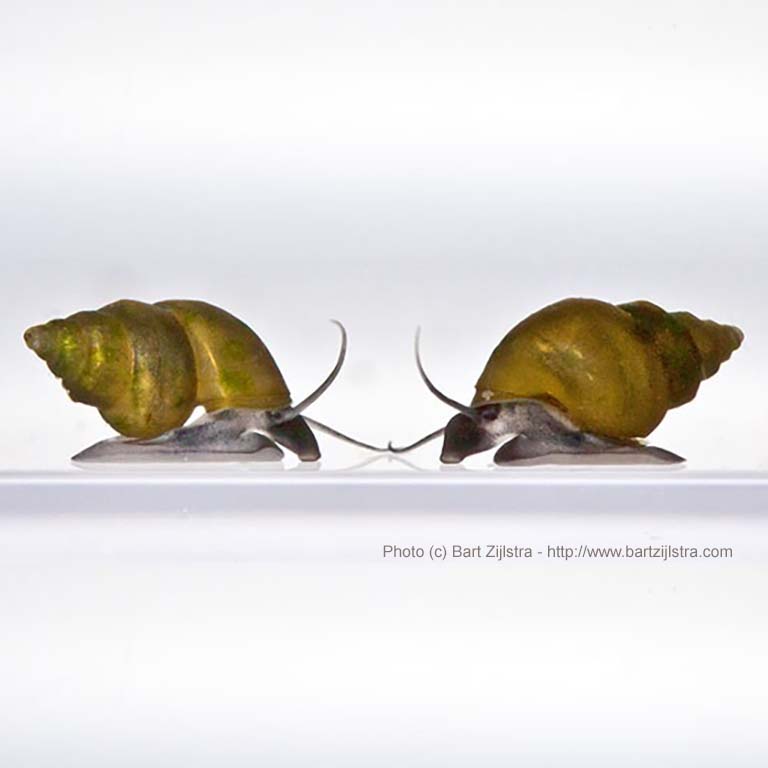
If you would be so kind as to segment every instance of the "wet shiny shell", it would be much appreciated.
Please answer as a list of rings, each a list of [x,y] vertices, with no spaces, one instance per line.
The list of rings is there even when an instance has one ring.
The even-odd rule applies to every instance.
[[[473,405],[523,398],[541,399],[562,408],[580,429],[597,434],[620,438],[645,437],[660,423],[667,411],[693,399],[702,380],[712,375],[741,343],[743,335],[739,329],[699,319],[687,312],[668,312],[649,302],[641,301],[620,305],[589,299],[573,298],[559,302],[534,313],[511,330],[495,349],[477,383]]]
[[[97,310],[82,312],[29,329],[25,334],[26,343],[46,362],[53,373],[59,377],[73,400],[97,407],[104,419],[122,435],[138,438],[151,438],[184,424],[196,406],[201,405],[210,411],[231,407],[276,409],[290,405],[290,394],[276,364],[260,338],[246,325],[225,311],[204,302],[176,300],[150,304],[128,300],[121,300]]]

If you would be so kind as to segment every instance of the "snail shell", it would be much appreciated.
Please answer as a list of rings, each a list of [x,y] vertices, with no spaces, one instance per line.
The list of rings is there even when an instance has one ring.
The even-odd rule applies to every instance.
[[[644,437],[651,433],[669,410],[693,399],[702,380],[712,376],[741,344],[744,335],[738,328],[702,320],[687,312],[668,312],[646,300],[617,305],[590,299],[570,298],[536,312],[513,328],[496,347],[477,383],[473,406],[527,398],[548,401],[564,411],[578,428],[586,432],[618,438]]]
[[[84,311],[31,328],[25,332],[25,341],[60,379],[74,401],[95,406],[114,429],[125,437],[149,439],[183,425],[198,404],[210,412],[226,408],[280,409],[291,405],[290,394],[276,363],[260,338],[245,324],[222,309],[201,301],[173,300],[151,304],[129,300],[121,300],[94,311]]]

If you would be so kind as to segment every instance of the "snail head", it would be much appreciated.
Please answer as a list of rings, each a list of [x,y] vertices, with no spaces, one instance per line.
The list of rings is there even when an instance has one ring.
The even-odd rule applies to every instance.
[[[502,406],[494,404],[481,406],[473,409],[473,416],[462,413],[457,414],[450,419],[444,430],[443,445],[440,458],[443,463],[450,464],[460,463],[466,457],[492,448],[498,441],[497,427],[501,424],[499,417]]]
[[[467,456],[487,450],[497,444],[503,436],[516,433],[519,419],[515,403],[493,403],[476,406],[465,405],[443,393],[430,379],[425,370],[420,356],[420,329],[417,329],[414,346],[416,362],[421,377],[428,389],[442,402],[459,411],[448,422],[446,426],[407,446],[395,447],[390,444],[390,451],[400,453],[412,450],[438,437],[443,436],[443,446],[441,454],[441,461],[448,464],[459,463]]]

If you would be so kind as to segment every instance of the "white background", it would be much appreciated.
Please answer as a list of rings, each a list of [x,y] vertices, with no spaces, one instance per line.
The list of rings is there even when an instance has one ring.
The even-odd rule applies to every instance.
[[[761,2],[321,2],[0,2],[0,395],[4,404],[0,468],[69,471],[42,482],[0,477],[0,761],[11,768],[78,766],[497,766],[765,766],[767,752],[765,481],[717,480],[717,496],[698,472],[767,470],[768,251],[768,6]],[[67,456],[110,433],[93,409],[73,404],[20,338],[26,326],[119,299],[204,298],[247,320],[268,343],[297,399],[315,387],[333,363],[338,338],[328,318],[343,319],[350,331],[349,365],[311,414],[365,439],[406,441],[432,430],[451,415],[419,382],[411,354],[414,327],[422,323],[425,363],[440,387],[466,401],[491,349],[513,324],[544,304],[574,294],[621,301],[643,298],[743,327],[746,344],[690,405],[669,414],[653,441],[688,457],[690,469],[652,472],[624,488],[623,473],[563,474],[465,475],[496,487],[498,509],[456,506],[456,472],[386,477],[318,472],[311,503],[281,506],[264,490],[274,481],[289,492],[310,474],[207,474],[207,496],[176,478],[156,508],[152,481],[136,509],[110,481],[68,469]],[[676,563],[403,564],[381,562],[379,547],[389,539],[406,542],[733,545],[734,560]],[[366,456],[323,439],[324,469],[354,465]],[[411,477],[426,478],[422,496],[388,509],[385,488],[407,489]],[[413,457],[420,468],[436,469],[437,445]],[[521,479],[550,500],[532,510]],[[238,482],[240,504],[225,509],[224,499]],[[76,484],[89,489],[89,508],[76,502]],[[349,505],[334,511],[333,486]]]
[[[198,297],[238,313],[265,338],[297,398],[313,388],[333,362],[337,339],[328,317],[343,319],[352,335],[348,366],[334,388],[311,410],[314,415],[371,441],[409,441],[442,424],[452,414],[425,391],[411,358],[414,327],[423,324],[425,362],[440,387],[466,401],[491,350],[511,326],[543,304],[574,294],[619,301],[641,298],[743,327],[746,344],[690,405],[670,414],[653,440],[690,458],[692,468],[766,469],[766,382],[768,202],[767,8],[764,3],[662,2],[301,3],[0,2],[0,253],[3,259],[0,394],[7,405],[0,454],[8,468],[54,467],[86,444],[111,434],[92,408],[73,405],[20,338],[26,326],[120,298]],[[424,467],[436,466],[437,445],[419,455]]]

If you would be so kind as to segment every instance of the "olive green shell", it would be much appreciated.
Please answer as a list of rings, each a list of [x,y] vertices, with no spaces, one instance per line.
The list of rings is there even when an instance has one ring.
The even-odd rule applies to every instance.
[[[26,331],[24,340],[61,380],[73,400],[97,407],[105,420],[122,435],[135,438],[151,438],[184,424],[196,406],[203,406],[208,412],[232,407],[278,409],[290,405],[290,394],[276,363],[259,337],[245,324],[224,310],[200,301],[173,300],[150,304],[129,300],[121,300],[94,311],[79,312],[67,318],[54,320]]]
[[[742,342],[743,334],[738,328],[701,320],[687,312],[668,312],[649,302],[639,301],[619,306],[596,300],[572,298],[550,305],[528,317],[510,331],[495,349],[477,383],[473,405],[529,398],[545,400],[564,410],[574,424],[584,431],[616,438],[645,437],[660,423],[667,411],[693,399],[702,380],[712,376]]]

